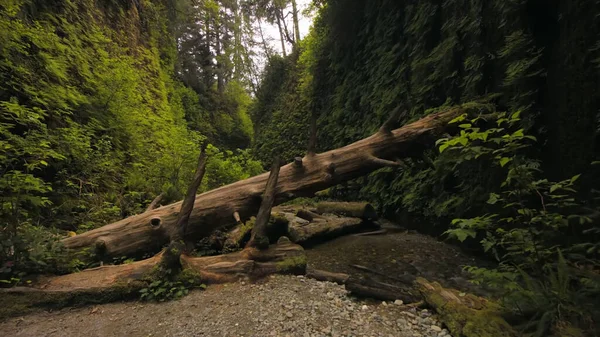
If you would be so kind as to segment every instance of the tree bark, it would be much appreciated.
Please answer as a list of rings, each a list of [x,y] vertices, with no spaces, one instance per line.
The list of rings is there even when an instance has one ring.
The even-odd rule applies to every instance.
[[[165,250],[151,258],[129,264],[105,266],[86,270],[76,273],[39,280],[31,287],[19,287],[0,289],[0,305],[9,309],[0,311],[0,319],[7,316],[20,315],[37,307],[57,307],[78,304],[109,302],[132,298],[139,298],[139,290],[148,287],[153,271],[162,261]],[[232,282],[242,279],[255,279],[272,274],[304,274],[306,267],[306,256],[302,247],[292,243],[283,236],[277,243],[263,250],[248,248],[235,253],[206,257],[190,257],[182,254],[179,261],[184,270],[189,269],[198,280],[205,284]]]
[[[470,294],[461,293],[453,289],[444,288],[436,282],[431,282],[422,278],[418,278],[415,282],[415,284],[427,304],[438,312],[441,320],[448,328],[453,336],[476,337],[484,336],[495,337],[514,337],[518,335],[514,330],[502,317],[501,307],[497,304],[486,299]]]
[[[271,213],[275,198],[278,178],[280,170],[280,163],[279,158],[275,158],[273,162],[262,199],[261,203],[251,235],[248,245],[249,247],[264,248],[269,246],[269,240],[267,236],[267,225],[270,219]]]
[[[299,21],[297,5],[296,0],[292,0],[293,18],[294,23],[295,39],[296,43],[298,43],[300,42],[300,38]]]
[[[398,129],[387,132],[380,131],[369,137],[344,147],[303,158],[301,169],[291,163],[280,168],[275,205],[299,196],[312,196],[316,192],[343,182],[359,177],[386,166],[387,159],[402,156],[418,155],[426,148],[432,146],[435,140],[445,129],[449,121],[468,110],[462,107],[455,107],[429,116]],[[126,256],[159,249],[169,242],[169,232],[176,227],[177,215],[181,207],[181,202],[160,207],[152,211],[130,217],[85,233],[64,239],[64,247],[74,250],[102,246],[108,256]],[[215,228],[231,226],[237,223],[233,216],[236,211],[243,221],[255,214],[261,203],[261,195],[265,188],[269,174],[265,173],[248,179],[197,195],[188,223],[186,239],[193,240],[208,236]]]
[[[315,219],[315,222],[303,223],[296,222],[294,221],[290,222],[288,230],[290,239],[296,243],[304,243],[319,239],[332,238],[357,231],[366,226],[360,218],[324,218],[322,219]]]
[[[316,213],[320,214],[324,214],[329,213],[343,216],[360,218],[366,220],[377,220],[377,213],[372,205],[368,203],[364,202],[321,202],[317,204]]]

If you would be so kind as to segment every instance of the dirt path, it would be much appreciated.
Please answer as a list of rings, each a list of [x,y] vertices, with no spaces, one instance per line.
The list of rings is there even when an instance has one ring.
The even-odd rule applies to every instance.
[[[247,284],[243,282],[222,286],[214,286],[205,291],[195,291],[181,300],[161,304],[136,302],[108,304],[33,314],[0,323],[0,336],[54,336],[59,337],[76,336],[97,337],[122,336],[136,337],[149,336],[352,336],[416,337],[433,336],[447,336],[446,331],[438,331],[439,323],[428,313],[404,312],[401,307],[392,303],[380,304],[367,304],[348,297],[344,288],[339,285],[292,276],[274,276],[260,284]]]

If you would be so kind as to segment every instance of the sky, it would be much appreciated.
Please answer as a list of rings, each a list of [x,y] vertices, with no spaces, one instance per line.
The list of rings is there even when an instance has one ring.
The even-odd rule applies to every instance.
[[[311,2],[311,0],[296,0],[299,14],[299,20],[300,34],[302,39],[308,34],[310,27],[312,23],[312,17],[305,17],[302,13],[308,6]],[[271,25],[264,23],[263,31],[266,37],[269,41],[269,45],[281,54],[281,45],[279,31],[277,25]],[[290,30],[292,26],[292,20],[290,14],[288,26]],[[290,51],[292,46],[288,43],[286,43],[286,51]],[[289,8],[291,12],[291,4]]]

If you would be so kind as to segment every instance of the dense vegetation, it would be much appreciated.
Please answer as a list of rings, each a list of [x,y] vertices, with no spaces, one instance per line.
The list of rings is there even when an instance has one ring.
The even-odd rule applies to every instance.
[[[178,56],[187,50],[176,46],[192,18],[181,13],[188,12],[185,1],[137,1],[131,2],[55,1],[5,1],[0,7],[0,144],[1,194],[0,272],[54,269],[57,246],[47,241],[49,233],[58,229],[76,232],[85,231],[144,210],[147,204],[158,194],[165,193],[164,202],[180,200],[193,174],[202,142],[211,142],[209,172],[201,190],[210,189],[260,173],[263,168],[243,148],[250,144],[253,129],[246,110],[251,98],[241,84],[244,80],[229,74],[217,77],[224,87],[217,88],[212,75],[205,75],[208,88],[196,88],[188,77],[188,60]],[[207,55],[208,68],[218,67],[210,60],[221,56],[214,53]],[[218,18],[220,8],[216,1],[211,9]]]
[[[487,105],[484,110],[509,111],[504,118],[460,122],[460,132],[440,141],[439,149],[416,150],[401,169],[384,169],[329,192],[334,197],[375,201],[383,213],[417,229],[463,241],[464,247],[479,248],[501,264],[497,270],[470,269],[479,280],[503,290],[509,306],[530,319],[529,328],[544,336],[552,326],[555,333],[567,335],[568,322],[591,330],[599,318],[593,304],[598,301],[598,265],[597,174],[599,119],[598,111],[600,79],[598,1],[474,1],[470,0],[392,1],[352,1],[330,0],[321,6],[313,28],[298,50],[287,58],[273,60],[267,68],[251,114],[256,125],[254,152],[265,164],[273,150],[290,158],[305,151],[312,118],[317,122],[319,150],[339,147],[374,133],[395,106],[405,107],[403,122],[412,121],[443,107],[476,101]]]
[[[66,272],[86,266],[64,255],[57,238],[82,232],[145,210],[155,195],[164,194],[164,203],[181,199],[191,179],[202,144],[209,143],[207,173],[200,190],[209,190],[262,172],[276,154],[287,160],[306,152],[312,123],[317,124],[317,150],[337,148],[372,134],[398,105],[407,111],[399,122],[406,123],[449,106],[464,104],[487,113],[474,121],[462,115],[435,148],[415,150],[401,168],[386,168],[329,191],[330,197],[371,200],[387,216],[419,229],[445,237],[496,260],[498,267],[487,269],[469,268],[476,280],[494,289],[517,318],[514,323],[539,336],[598,334],[600,292],[600,231],[598,214],[600,115],[600,1],[594,0],[428,0],[424,1],[356,0],[312,1],[317,14],[309,35],[300,40],[296,1],[238,0],[193,0],[78,1],[6,0],[0,4],[0,276],[11,284],[27,273]],[[265,21],[278,27],[282,56],[269,46],[261,29]],[[164,284],[157,282],[146,297],[154,297]]]

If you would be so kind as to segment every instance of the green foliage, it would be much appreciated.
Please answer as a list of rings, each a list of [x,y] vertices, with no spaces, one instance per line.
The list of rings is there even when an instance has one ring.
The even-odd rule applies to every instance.
[[[477,239],[485,252],[498,259],[499,265],[496,269],[467,268],[479,281],[500,290],[504,303],[519,314],[529,318],[529,322],[521,327],[526,331],[534,331],[536,336],[545,336],[561,322],[568,322],[576,326],[593,331],[595,322],[600,318],[600,312],[593,306],[600,298],[600,277],[595,269],[597,265],[597,234],[599,229],[590,217],[580,214],[583,209],[577,200],[576,187],[580,174],[559,182],[553,182],[539,178],[541,171],[536,163],[525,156],[525,150],[535,138],[527,135],[519,127],[519,112],[511,114],[499,113],[494,127],[485,128],[475,127],[479,119],[468,121],[462,116],[453,121],[461,130],[457,136],[438,140],[439,152],[452,154],[446,158],[454,165],[474,161],[502,170],[505,176],[497,191],[490,193],[483,215],[463,219],[459,218],[452,221],[452,228],[446,231],[449,236],[462,242],[468,239]]]
[[[206,289],[206,285],[202,283],[199,275],[188,269],[174,274],[171,269],[164,269],[161,267],[156,267],[144,281],[146,282],[147,286],[139,290],[140,300],[161,302],[178,299],[188,294],[190,289]]]
[[[230,80],[223,93],[212,101],[219,103],[207,107],[194,90],[175,79],[177,53],[176,36],[179,14],[170,10],[185,7],[186,1],[141,0],[134,3],[82,1],[47,2],[34,0],[19,0],[0,4],[0,243],[0,270],[12,273],[33,271],[58,272],[75,269],[81,264],[78,260],[68,261],[56,244],[64,231],[83,232],[143,211],[156,195],[164,193],[164,203],[181,199],[194,173],[201,145],[209,136],[214,142],[218,131],[231,148],[248,144],[253,136],[253,128],[247,113],[250,97],[239,83]],[[252,161],[246,151],[224,152],[212,147],[207,178],[203,191],[262,172],[258,162]]]

